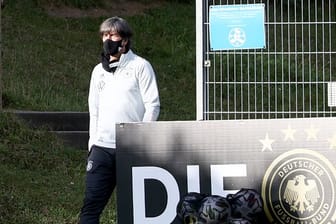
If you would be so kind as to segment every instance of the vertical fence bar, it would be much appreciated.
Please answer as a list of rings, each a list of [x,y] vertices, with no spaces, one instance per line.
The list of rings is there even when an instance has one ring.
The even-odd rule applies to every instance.
[[[299,100],[298,98],[299,86],[298,81],[299,83],[298,74],[299,74],[298,67],[298,56],[297,31],[297,25],[296,4],[296,0],[294,3],[294,27],[295,48],[294,46],[295,50],[295,93],[296,91],[295,100],[295,104],[296,118],[297,118],[299,114],[298,113],[299,108],[298,105]],[[302,22],[301,27],[301,36],[302,36],[301,40],[302,44],[304,41],[303,36],[304,38],[303,32],[304,34],[304,27]],[[304,65],[304,52],[303,47],[302,49],[302,54],[301,52],[302,60],[302,65]],[[304,66],[302,68],[302,74],[304,71]],[[303,78],[303,73],[302,76]]]
[[[284,93],[285,95],[284,80],[284,56],[285,52],[284,45],[284,23],[283,6],[283,0],[281,0],[281,36],[281,117],[284,118],[285,116],[284,112],[285,110]]]
[[[322,26],[319,24],[323,24],[322,21],[319,21],[319,17],[317,8],[319,7],[318,2],[319,1],[315,0],[315,38],[315,72],[315,76],[318,77],[319,73],[318,68],[320,52],[321,52],[319,45],[319,32],[318,30],[319,26]],[[312,84],[310,81],[309,85],[311,86]],[[323,12],[323,7],[321,11]],[[311,72],[310,75],[311,77]],[[310,96],[312,95],[311,93]],[[310,102],[311,104],[311,99]],[[323,2],[322,0],[321,2]],[[323,37],[323,34],[322,35]],[[323,39],[322,40],[323,42]]]
[[[196,1],[196,100],[197,98],[196,107],[196,119],[199,120],[204,120],[204,100],[206,100],[206,97],[204,97],[204,75],[203,66],[204,62],[203,57],[204,52],[203,45],[204,41],[203,37],[204,31],[203,26],[204,28],[203,21],[204,20],[203,13],[203,2],[201,1]]]
[[[329,18],[329,51],[329,82],[334,81],[336,80],[332,80],[332,51],[333,53],[332,44],[332,40],[336,39],[334,38],[336,37],[332,38],[332,16],[331,9],[332,5],[331,4],[331,0],[329,0],[329,6],[328,10]],[[325,94],[325,85],[323,85],[323,91]],[[330,115],[331,117],[331,108],[329,108]],[[333,8],[335,9],[336,2],[335,4]],[[326,102],[327,100],[323,101]],[[336,50],[336,49],[334,50],[335,52]],[[336,72],[335,70],[334,72]],[[334,12],[335,14],[335,11]]]
[[[206,84],[205,94],[204,94],[206,98],[205,106],[204,106],[206,111],[205,116],[206,114],[205,119],[208,120],[210,119],[210,110],[209,112],[210,106],[210,92],[209,88],[210,84],[209,85],[210,71],[210,66],[212,66],[213,65],[209,65],[205,67],[206,74],[205,75],[205,79],[204,81]],[[208,42],[209,38],[209,18],[208,5],[206,5],[205,9],[204,7],[202,13],[205,14],[204,18],[206,21],[204,25],[205,25],[204,31],[205,33],[205,38]],[[206,43],[203,46],[205,51],[205,55],[203,59],[203,67],[205,62],[210,62],[209,47],[209,46],[206,41]]]
[[[325,46],[325,34],[324,36],[325,30],[325,5],[323,0],[322,2],[322,18],[321,22],[322,30],[322,82],[324,83],[325,81],[323,75],[324,77],[325,71],[325,51],[326,53]],[[317,97],[316,98],[316,109],[318,112],[319,108],[319,83],[318,76],[316,76],[316,89],[315,93]],[[322,94],[322,102],[325,102],[323,96]],[[325,113],[323,113],[324,115],[322,116],[325,116]],[[324,108],[323,111],[325,111]]]
[[[289,4],[289,0],[287,0],[287,38],[287,43],[288,61],[288,65],[287,63],[288,69],[287,68],[288,72],[288,102],[289,118],[293,117],[292,116],[292,113],[289,113],[292,111],[292,107],[291,98],[292,97],[291,92],[292,88],[291,87],[291,75],[292,77],[291,68],[291,40],[291,28],[290,19]]]

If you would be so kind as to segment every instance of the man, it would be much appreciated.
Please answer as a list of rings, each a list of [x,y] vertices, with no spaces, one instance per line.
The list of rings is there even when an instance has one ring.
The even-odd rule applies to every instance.
[[[89,141],[89,152],[86,175],[86,187],[84,200],[80,215],[80,223],[84,224],[99,223],[99,218],[111,195],[116,185],[116,157],[115,124],[121,122],[127,122],[156,121],[159,115],[160,106],[158,90],[154,71],[150,63],[144,59],[138,56],[130,49],[131,43],[132,31],[128,24],[124,19],[117,17],[113,17],[104,21],[100,27],[100,32],[103,44],[103,52],[101,56],[101,63],[97,64],[92,72],[88,101],[89,105],[90,123],[89,132],[90,136]]]

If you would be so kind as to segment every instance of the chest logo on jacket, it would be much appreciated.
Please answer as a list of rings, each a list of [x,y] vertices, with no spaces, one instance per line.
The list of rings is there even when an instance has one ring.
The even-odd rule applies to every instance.
[[[97,85],[98,89],[99,90],[97,91],[102,92],[105,86],[105,82],[102,80],[98,83],[98,87]]]

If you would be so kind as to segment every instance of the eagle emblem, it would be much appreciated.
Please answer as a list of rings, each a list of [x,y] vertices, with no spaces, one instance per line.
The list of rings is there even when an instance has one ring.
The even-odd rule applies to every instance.
[[[307,179],[306,176],[302,175],[298,175],[293,178],[294,179],[288,181],[285,189],[284,196],[285,201],[290,205],[291,211],[296,212],[298,211],[302,213],[301,214],[305,212],[306,211],[312,212],[314,209],[314,205],[318,200],[320,198],[320,194],[318,190],[317,185],[315,180]]]

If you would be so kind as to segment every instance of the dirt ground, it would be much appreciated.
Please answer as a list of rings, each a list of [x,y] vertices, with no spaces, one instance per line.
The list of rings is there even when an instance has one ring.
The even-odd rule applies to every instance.
[[[130,16],[134,15],[141,14],[147,9],[161,6],[164,2],[164,0],[154,1],[150,3],[139,2],[135,0],[118,0],[120,1],[112,0],[106,0],[105,5],[107,6],[104,8],[95,8],[83,10],[69,7],[65,6],[57,7],[46,7],[46,11],[47,11],[49,15],[59,17],[68,17],[72,18],[87,17],[112,16],[123,16],[125,15]]]

